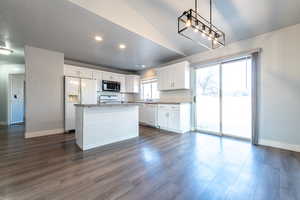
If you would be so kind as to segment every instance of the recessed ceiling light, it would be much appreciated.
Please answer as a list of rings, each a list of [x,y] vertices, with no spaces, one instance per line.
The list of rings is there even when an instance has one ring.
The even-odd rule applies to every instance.
[[[121,49],[125,49],[126,47],[126,45],[124,44],[120,44],[119,47]]]
[[[147,67],[145,65],[141,65],[142,69],[143,68]]]
[[[100,36],[95,36],[94,39],[99,42],[103,40],[104,39]]]

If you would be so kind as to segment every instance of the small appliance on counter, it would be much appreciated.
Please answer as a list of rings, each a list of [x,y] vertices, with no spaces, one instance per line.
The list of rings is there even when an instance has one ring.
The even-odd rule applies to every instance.
[[[121,99],[120,95],[116,94],[110,95],[104,94],[106,95],[101,95],[97,98],[99,98],[98,101],[101,105],[101,103],[105,104],[109,104],[120,103],[122,102]]]

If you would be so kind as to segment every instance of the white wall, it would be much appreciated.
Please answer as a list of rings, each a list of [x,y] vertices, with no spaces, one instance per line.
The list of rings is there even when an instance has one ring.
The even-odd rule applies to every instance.
[[[26,85],[26,100],[25,104],[26,130],[25,136],[28,137],[40,136],[50,134],[63,133],[64,129],[63,106],[64,106],[63,85],[63,76],[64,54],[57,52],[26,46],[25,49]]]
[[[20,64],[2,64],[4,65],[0,65],[0,125],[7,125],[8,121],[8,89],[9,83],[8,85],[9,78],[9,74],[20,74],[25,73],[25,69],[24,65]]]
[[[262,48],[260,60],[260,68],[258,74],[258,83],[259,97],[258,101],[259,109],[258,115],[259,119],[259,139],[262,144],[280,147],[300,151],[300,117],[300,53],[300,24],[289,27],[265,34],[247,40],[241,41],[228,45],[224,48],[197,54],[184,59],[191,62],[192,64],[199,63],[229,55],[257,48]],[[181,59],[172,62],[179,62]]]

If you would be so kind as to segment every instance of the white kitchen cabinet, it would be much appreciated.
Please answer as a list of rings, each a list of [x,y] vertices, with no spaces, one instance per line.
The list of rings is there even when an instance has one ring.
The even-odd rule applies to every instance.
[[[139,93],[140,79],[140,77],[136,75],[126,75],[125,81],[126,89],[125,88],[126,93]]]
[[[139,107],[139,122],[143,124],[155,127],[157,126],[157,104],[141,104]]]
[[[93,79],[97,81],[97,92],[102,92],[102,71],[96,70],[94,70],[93,73]]]
[[[98,70],[81,67],[70,65],[65,64],[64,67],[64,74],[65,76],[74,77],[97,80],[97,91],[102,91],[102,80],[120,82],[121,86],[120,91],[122,93],[139,93],[139,80],[140,80],[139,76],[135,75],[127,75],[109,72]]]
[[[169,114],[170,114],[168,109],[163,107],[159,106],[158,111],[158,118],[157,116],[158,122],[158,126],[163,129],[168,129],[169,125]]]
[[[65,76],[76,77],[80,77],[81,71],[80,73],[80,69],[81,68],[70,65],[64,65],[64,74]]]
[[[117,76],[116,74],[115,81],[120,83],[121,86],[120,91],[121,93],[125,93],[126,89],[125,80],[125,75],[121,74],[118,74]]]
[[[119,74],[114,73],[110,72],[103,72],[102,77],[103,80],[112,81],[118,81],[119,78]]]
[[[157,123],[158,127],[165,130],[179,133],[183,133],[191,130],[191,125],[190,117],[191,113],[190,109],[191,109],[190,103],[182,103],[180,104],[159,104],[158,106]]]
[[[171,90],[186,89],[190,89],[190,67],[188,61],[178,63],[174,64],[161,68],[157,69],[158,79],[158,86],[159,90],[163,91],[164,90]]]
[[[85,78],[92,79],[93,77],[93,70],[87,68],[79,67],[71,65],[64,65],[64,75],[67,76],[74,77]]]
[[[98,80],[102,80],[102,74],[103,72],[99,70],[94,70],[93,73],[93,79]]]
[[[93,79],[93,70],[86,68],[80,68],[80,78]]]

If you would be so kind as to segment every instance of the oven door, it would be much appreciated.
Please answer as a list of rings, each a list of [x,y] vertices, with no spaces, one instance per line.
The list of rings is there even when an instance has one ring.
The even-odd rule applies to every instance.
[[[102,83],[102,87],[103,91],[107,91],[120,92],[120,83],[118,82],[111,81],[107,81],[103,80]]]

